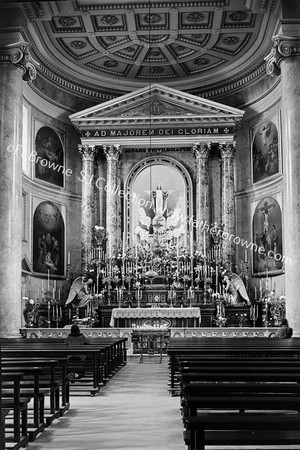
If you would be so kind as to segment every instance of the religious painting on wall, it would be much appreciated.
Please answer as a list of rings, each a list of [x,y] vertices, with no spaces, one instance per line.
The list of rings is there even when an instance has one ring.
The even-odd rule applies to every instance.
[[[271,196],[267,196],[254,204],[255,209],[253,215],[253,241],[252,245],[253,253],[253,273],[262,276],[274,273],[282,272],[284,259],[283,255],[282,228],[282,215],[280,203],[281,203],[281,194]]]
[[[277,124],[278,118],[277,116],[270,120],[267,120],[252,129],[252,161],[253,183],[264,181],[270,177],[279,174],[280,168],[279,134]]]
[[[58,206],[50,201],[42,201],[36,206],[33,217],[33,270],[38,273],[50,274],[60,276],[64,275],[64,257],[65,235],[65,228],[63,216]]]
[[[55,130],[47,126],[42,126],[37,132],[35,140],[35,151],[36,153],[34,158],[35,170],[35,177],[40,180],[50,183],[57,186],[63,187],[64,183],[64,179],[63,174],[64,170],[64,153],[61,139]]]
[[[175,168],[170,165],[160,163],[156,163],[146,167],[139,172],[134,180],[132,185],[131,238],[133,244],[148,245],[153,237],[162,245],[173,245],[187,247],[186,219],[186,189],[182,174]]]

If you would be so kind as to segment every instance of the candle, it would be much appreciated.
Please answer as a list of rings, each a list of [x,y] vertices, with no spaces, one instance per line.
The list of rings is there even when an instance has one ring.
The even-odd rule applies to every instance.
[[[206,234],[204,229],[203,234],[203,251],[205,257],[206,255]]]
[[[248,257],[247,248],[245,251],[245,263],[249,262],[248,261]]]
[[[48,290],[49,292],[50,286],[50,272],[48,268],[48,288],[47,286]]]
[[[70,265],[70,252],[68,252],[68,257],[67,264]]]
[[[58,299],[60,300],[61,299],[60,294],[60,288],[58,291]]]
[[[56,290],[56,280],[54,280],[54,290]]]
[[[257,289],[255,285],[255,300],[257,297]]]

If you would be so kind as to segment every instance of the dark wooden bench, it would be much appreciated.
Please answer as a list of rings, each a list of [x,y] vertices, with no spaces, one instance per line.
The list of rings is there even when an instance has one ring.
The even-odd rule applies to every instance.
[[[256,445],[273,445],[275,449],[279,445],[300,445],[300,414],[270,413],[229,413],[205,412],[198,416],[186,418],[187,429],[184,433],[184,439],[189,450],[205,450],[205,445],[249,445],[251,449]]]
[[[228,338],[188,338],[186,339],[178,338],[170,340],[168,347],[170,378],[170,391],[174,396],[178,391],[178,379],[179,367],[178,358],[190,358],[205,357],[209,358],[248,357],[266,358],[271,357],[279,357],[300,358],[300,338],[286,340],[259,338],[242,338],[238,339]]]
[[[15,372],[14,373],[0,374],[1,384],[1,416],[4,412],[4,416],[3,418],[5,426],[5,448],[7,445],[14,450],[16,450],[28,444],[27,422],[28,416],[28,405],[31,400],[31,397],[21,396],[20,389],[20,382],[23,380],[24,374]],[[11,381],[13,384],[13,397],[6,396],[5,393],[4,383]],[[10,415],[11,419],[11,427],[10,424]],[[10,431],[12,428],[12,434]]]
[[[2,345],[2,355],[5,357],[13,357],[22,359],[27,358],[46,358],[50,359],[61,358],[68,358],[68,356],[89,356],[92,367],[92,377],[90,391],[93,396],[100,390],[100,375],[99,371],[100,361],[100,349],[96,346],[84,346],[76,347],[59,344],[45,344],[29,343],[27,344],[23,344],[15,345],[17,344]],[[64,391],[67,389],[66,384],[66,378],[62,377],[61,381]],[[53,401],[53,395],[52,398],[52,403]]]
[[[56,418],[62,416],[69,407],[69,381],[67,377],[66,370],[67,358],[53,359],[29,358],[25,359],[3,358],[1,360],[3,371],[21,370],[24,374],[24,379],[21,383],[22,390],[28,392],[32,391],[33,395],[33,424],[28,426],[29,432],[29,440],[33,440],[39,432],[43,430],[44,426],[48,426]],[[49,397],[49,402],[44,401]]]

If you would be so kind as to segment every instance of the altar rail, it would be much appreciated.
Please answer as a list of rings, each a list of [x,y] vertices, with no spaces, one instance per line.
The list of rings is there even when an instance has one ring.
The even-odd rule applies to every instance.
[[[193,328],[176,327],[174,328],[170,328],[171,338],[216,337],[248,338],[259,337],[263,337],[267,338],[276,336],[277,328],[271,327],[227,327],[213,328],[209,327]],[[132,328],[89,328],[79,327],[82,333],[89,338],[100,337],[127,338],[127,348],[132,348]],[[21,328],[20,331],[24,338],[66,338],[70,332],[70,328]]]

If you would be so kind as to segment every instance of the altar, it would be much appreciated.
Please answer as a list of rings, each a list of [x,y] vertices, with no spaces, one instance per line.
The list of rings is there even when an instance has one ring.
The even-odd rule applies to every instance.
[[[201,313],[199,307],[188,307],[182,308],[168,307],[142,308],[136,307],[138,308],[113,308],[111,313],[110,326],[119,328],[120,324],[120,318],[125,320],[124,327],[135,328],[141,327],[158,328],[171,328],[176,319],[181,319],[182,327],[189,327],[189,319],[193,319],[193,327],[199,327],[201,322]]]

